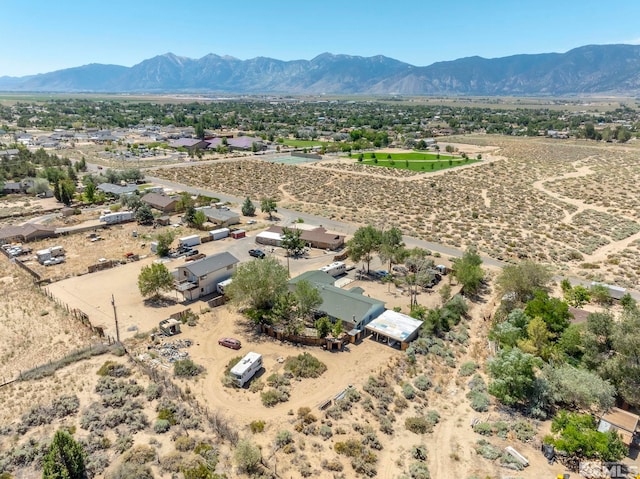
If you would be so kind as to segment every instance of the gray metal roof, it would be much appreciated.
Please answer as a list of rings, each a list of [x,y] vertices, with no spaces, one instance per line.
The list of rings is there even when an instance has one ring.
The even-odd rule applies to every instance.
[[[102,183],[96,187],[97,189],[105,193],[112,194],[118,196],[125,194],[132,193],[138,191],[138,187],[136,185],[132,185],[122,186],[109,183]]]
[[[210,273],[218,271],[232,265],[239,263],[238,259],[230,253],[226,252],[222,252],[190,263],[180,267],[185,269],[195,276],[200,277]]]

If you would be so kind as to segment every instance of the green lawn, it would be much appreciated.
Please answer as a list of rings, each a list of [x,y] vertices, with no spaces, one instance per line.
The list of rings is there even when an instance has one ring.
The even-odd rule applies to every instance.
[[[440,154],[439,159],[437,153],[427,152],[419,152],[415,151],[410,153],[378,153],[374,152],[370,153],[363,153],[363,160],[373,159],[374,155],[379,160],[393,160],[397,162],[399,160],[447,160],[451,159],[458,160],[462,157],[445,154]],[[360,154],[352,153],[351,158],[358,158]]]
[[[478,162],[479,160],[468,159],[444,160],[403,160],[399,161],[383,159],[375,163],[375,160],[365,160],[361,162],[363,164],[401,169],[406,169],[414,171],[429,172],[447,169]]]
[[[480,161],[471,158],[465,159],[459,156],[440,154],[439,159],[437,153],[416,152],[406,153],[374,153],[362,153],[363,160],[358,162],[363,164],[393,168],[406,169],[414,171],[427,172],[437,171],[474,163]],[[360,154],[352,154],[351,158],[359,159]]]

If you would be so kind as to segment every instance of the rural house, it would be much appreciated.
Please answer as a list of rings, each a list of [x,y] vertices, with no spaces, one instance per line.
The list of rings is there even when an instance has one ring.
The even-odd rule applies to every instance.
[[[184,148],[191,151],[196,150],[206,149],[209,145],[206,141],[198,139],[190,138],[180,138],[176,140],[171,142],[167,145],[172,148]]]
[[[178,201],[175,197],[173,197],[163,194],[154,192],[150,192],[143,196],[141,199],[142,202],[147,204],[151,208],[167,213],[168,212],[174,212],[176,208]]]
[[[181,292],[185,300],[195,300],[201,297],[215,292],[218,283],[230,278],[235,270],[236,266],[239,261],[236,257],[227,252],[223,252],[198,260],[178,266],[177,271],[176,290]]]
[[[347,290],[334,286],[335,279],[327,273],[317,270],[309,271],[289,280],[289,290],[293,290],[299,281],[306,280],[318,289],[323,302],[317,309],[318,313],[328,316],[333,321],[341,319],[346,330],[353,329],[348,333],[353,336],[358,335],[364,331],[365,326],[385,311],[384,302],[364,295],[362,288],[355,288]]]
[[[10,226],[0,229],[0,243],[7,243],[15,241],[22,242],[27,242],[45,238],[53,237],[57,236],[56,232],[56,228],[39,224],[29,223],[19,226]]]
[[[207,207],[203,208],[199,208],[205,215],[208,221],[218,226],[222,227],[226,227],[240,223],[240,215],[237,213],[227,209],[222,209]]]
[[[345,236],[333,233],[329,233],[326,229],[321,226],[319,227],[308,227],[308,225],[300,224],[294,224],[288,228],[302,230],[301,233],[300,238],[310,247],[321,249],[336,250],[341,248],[344,246]],[[283,231],[283,228],[279,226],[272,226],[265,231],[268,232],[282,235]],[[256,241],[260,240],[256,237]]]
[[[132,194],[138,191],[138,187],[135,185],[130,185],[122,186],[110,183],[102,183],[95,188],[102,192],[107,196],[120,197],[120,196]]]

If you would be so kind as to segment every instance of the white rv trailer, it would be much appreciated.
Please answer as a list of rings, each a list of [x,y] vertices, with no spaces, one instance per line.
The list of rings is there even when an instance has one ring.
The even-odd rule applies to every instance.
[[[238,387],[242,387],[254,376],[256,372],[260,370],[262,366],[262,355],[254,352],[250,352],[245,356],[231,369],[230,374]]]

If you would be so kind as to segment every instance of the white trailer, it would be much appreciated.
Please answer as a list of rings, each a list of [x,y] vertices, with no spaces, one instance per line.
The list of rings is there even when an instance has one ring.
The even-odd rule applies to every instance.
[[[188,236],[180,238],[179,237],[178,243],[179,241],[179,247],[189,247],[201,244],[201,241],[199,235],[190,235],[192,236]]]
[[[211,236],[213,241],[223,239],[228,237],[230,233],[230,229],[228,228],[222,228],[218,229],[209,231],[209,235]]]
[[[45,262],[58,257],[63,257],[65,252],[64,248],[61,246],[54,246],[49,248],[37,251],[36,254],[37,259],[40,264],[44,264]]]
[[[231,369],[230,374],[234,381],[237,387],[243,387],[255,374],[258,371],[262,368],[262,355],[254,352],[250,352],[245,356]]]
[[[216,288],[219,294],[224,295],[225,293],[225,289],[228,285],[232,283],[232,279],[230,277],[229,279],[222,281],[221,282],[217,284]]]
[[[319,271],[323,271],[334,277],[336,277],[346,273],[346,263],[337,261],[325,266],[321,267]]]
[[[122,211],[120,212],[116,212],[105,214],[99,217],[99,221],[104,222],[107,224],[114,224],[131,221],[134,219],[134,211]]]
[[[150,248],[151,252],[156,253],[157,253],[158,243],[158,241],[154,241],[150,243]]]

